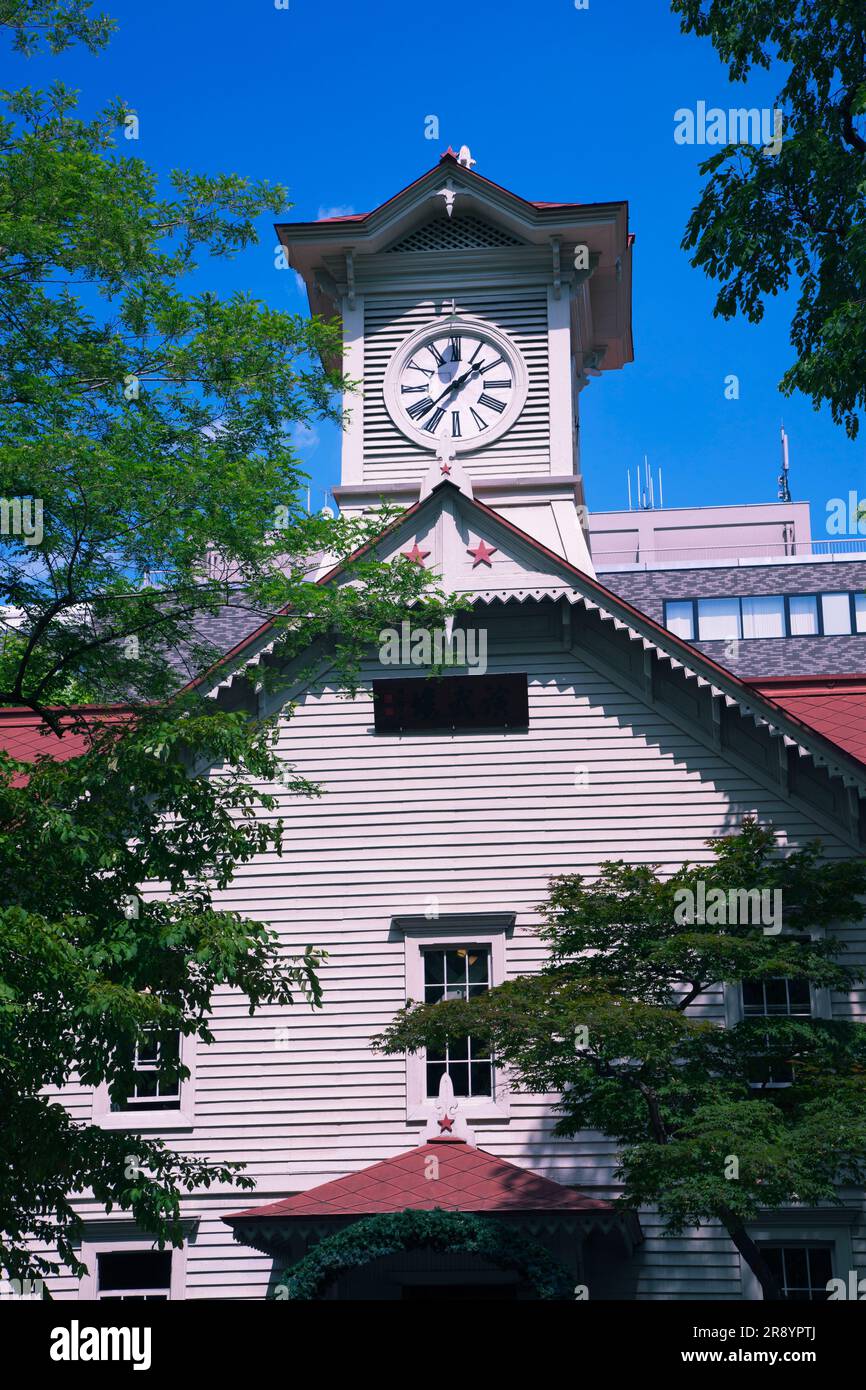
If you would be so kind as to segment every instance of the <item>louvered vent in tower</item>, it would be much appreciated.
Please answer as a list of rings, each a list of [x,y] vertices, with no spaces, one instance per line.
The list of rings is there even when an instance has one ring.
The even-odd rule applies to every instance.
[[[388,249],[391,253],[450,250],[471,250],[505,246],[522,245],[521,241],[510,233],[492,224],[472,216],[455,216],[451,219],[438,218],[418,228]]]

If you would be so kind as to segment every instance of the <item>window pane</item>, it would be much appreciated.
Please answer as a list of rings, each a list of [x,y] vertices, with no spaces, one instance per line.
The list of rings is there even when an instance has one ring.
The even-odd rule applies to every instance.
[[[449,985],[456,984],[461,986],[459,997],[464,997],[463,987],[466,982],[466,951],[448,951],[446,955],[446,980]]]
[[[468,962],[468,976],[470,983],[488,983],[488,969],[489,953],[485,951],[475,951],[469,953]]]
[[[449,1063],[448,1071],[453,1085],[455,1097],[467,1097],[469,1093],[469,1066],[468,1062]]]
[[[851,632],[849,597],[847,593],[832,593],[821,595],[824,634],[828,635],[847,634]]]
[[[818,635],[817,597],[813,595],[805,596],[793,596],[789,598],[790,626],[791,635]]]
[[[166,1289],[170,1286],[171,1264],[171,1251],[141,1251],[99,1254],[97,1258],[99,1289],[121,1291],[125,1289]]]
[[[854,595],[855,613],[855,622],[857,632],[866,632],[866,594],[858,594]]]
[[[666,602],[666,626],[672,633],[685,640],[694,640],[694,626],[693,605],[691,601]]]
[[[811,992],[808,980],[802,979],[790,979],[788,983],[790,1010],[791,1014],[811,1015]]]
[[[784,1250],[784,1261],[786,1280],[789,1288],[808,1289],[809,1285],[807,1257],[807,1252],[805,1248],[789,1247]]]
[[[744,638],[767,638],[784,636],[784,599],[780,596],[761,596],[757,597],[745,597],[741,600],[742,608],[743,634]]]
[[[438,1062],[428,1061],[426,1066],[427,1086],[427,1096],[438,1096],[441,1081],[446,1072],[446,1066],[444,1061]]]
[[[471,1063],[471,1083],[473,1096],[483,1095],[492,1096],[492,1069],[490,1063]]]
[[[813,1290],[826,1291],[826,1285],[833,1276],[831,1252],[829,1248],[813,1248],[809,1249],[809,1259],[810,1283]]]
[[[787,1014],[788,1008],[787,981],[782,978],[773,978],[765,980],[766,1002],[766,1010],[768,1014]]]
[[[729,640],[741,637],[740,612],[739,598],[718,598],[716,599],[700,599],[698,603],[699,636],[701,640]]]
[[[444,953],[437,951],[424,951],[425,985],[437,985],[444,983]]]
[[[764,998],[763,981],[744,980],[742,984],[742,992],[744,1013],[750,1014],[763,1015],[765,1007]]]

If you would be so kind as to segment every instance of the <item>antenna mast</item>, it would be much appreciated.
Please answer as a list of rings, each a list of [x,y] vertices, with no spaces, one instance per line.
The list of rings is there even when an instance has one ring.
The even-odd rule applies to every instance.
[[[792,501],[789,486],[789,462],[788,437],[782,423],[781,430],[782,470],[778,478],[778,499],[785,504]]]

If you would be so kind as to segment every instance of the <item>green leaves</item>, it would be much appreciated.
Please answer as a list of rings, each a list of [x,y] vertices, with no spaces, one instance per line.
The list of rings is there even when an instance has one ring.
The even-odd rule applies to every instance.
[[[864,978],[864,967],[839,963],[845,947],[831,928],[863,920],[866,865],[862,861],[824,862],[818,843],[782,855],[773,830],[747,817],[740,832],[707,842],[713,858],[661,880],[654,867],[605,862],[592,883],[575,874],[554,878],[542,911],[550,962],[539,975],[514,979],[472,1000],[405,1007],[375,1044],[388,1053],[442,1047],[450,1035],[489,1038],[492,1055],[530,1092],[559,1094],[557,1133],[599,1130],[617,1143],[624,1204],[657,1206],[671,1232],[719,1219],[772,1295],[771,1275],[743,1227],[761,1209],[797,1202],[833,1202],[839,1181],[866,1181],[866,1029],[860,1023],[782,1011],[721,1023],[720,982],[773,980],[808,981],[816,988],[846,990]],[[755,920],[754,909],[768,899],[746,896],[746,889],[780,894],[782,916],[778,923]],[[720,921],[679,910],[684,902],[710,901],[713,890],[722,892]]]
[[[0,27],[12,32],[14,49],[25,56],[31,56],[44,46],[52,53],[58,53],[81,41],[91,52],[97,52],[106,46],[116,25],[114,21],[103,15],[93,16],[91,0],[0,0]]]
[[[828,404],[834,420],[855,438],[866,399],[862,368],[866,352],[866,127],[864,97],[866,38],[861,0],[790,0],[770,5],[741,0],[672,0],[671,9],[681,17],[683,31],[710,38],[733,83],[744,81],[753,67],[769,69],[780,62],[785,75],[773,106],[784,113],[784,137],[779,155],[771,158],[752,146],[729,146],[702,163],[701,172],[709,178],[688,223],[682,246],[693,253],[691,262],[720,283],[714,313],[728,319],[740,313],[755,323],[763,317],[765,299],[798,283],[798,300],[791,326],[791,341],[798,357],[779,382],[784,395],[799,391],[811,397],[816,409]]]

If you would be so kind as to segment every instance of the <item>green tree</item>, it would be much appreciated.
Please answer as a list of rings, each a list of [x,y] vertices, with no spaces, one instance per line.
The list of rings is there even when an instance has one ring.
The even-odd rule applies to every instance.
[[[115,23],[104,15],[95,16],[91,14],[91,0],[0,0],[0,28],[11,31],[15,50],[28,56],[44,46],[52,53],[58,53],[78,42],[83,43],[93,53],[106,46]]]
[[[774,104],[784,116],[784,139],[776,156],[750,145],[727,145],[701,164],[701,174],[710,175],[687,225],[683,246],[694,253],[691,262],[720,283],[714,313],[728,319],[741,312],[753,323],[762,319],[766,297],[797,286],[797,302],[791,325],[791,341],[798,358],[783,376],[779,387],[786,395],[798,390],[811,398],[817,410],[823,403],[854,438],[866,399],[863,369],[866,352],[866,12],[858,0],[670,0],[684,32],[709,37],[733,81],[744,81],[753,69],[784,68],[784,77]]]
[[[345,582],[321,587],[308,582],[316,555],[348,560],[390,517],[355,522],[306,516],[302,501],[305,478],[292,439],[296,425],[340,416],[339,328],[286,313],[241,293],[222,300],[206,286],[206,264],[256,246],[258,218],[284,210],[285,191],[235,175],[172,174],[169,193],[120,133],[132,128],[123,105],[84,120],[74,94],[58,83],[47,92],[8,92],[0,133],[0,588],[6,639],[0,653],[0,704],[27,706],[62,736],[84,735],[90,750],[60,763],[45,755],[30,767],[0,758],[0,1265],[15,1277],[48,1269],[53,1259],[30,1253],[34,1235],[76,1269],[77,1195],[129,1211],[160,1240],[178,1241],[180,1193],[221,1180],[249,1185],[236,1164],[184,1157],[154,1141],[75,1121],[45,1088],[106,1083],[116,1103],[129,1091],[134,1045],[155,1036],[169,1052],[179,1033],[209,1043],[208,1014],[215,989],[239,989],[250,1003],[288,1005],[299,990],[314,1007],[321,1003],[316,950],[290,961],[265,923],[220,909],[214,897],[250,856],[284,849],[276,796],[316,792],[275,757],[269,727],[178,687],[216,663],[203,692],[231,669],[207,634],[211,617],[242,609],[249,626],[275,615],[275,645],[259,675],[279,681],[303,653],[331,654],[335,678],[352,688],[361,651],[412,604],[430,619],[444,610],[422,569],[409,563],[381,564],[369,548],[346,565]],[[26,54],[43,40],[55,51],[77,40],[99,48],[108,30],[82,3],[8,4],[0,0],[0,19]],[[123,703],[124,719],[74,708],[82,700]]]
[[[541,933],[551,955],[541,974],[517,978],[472,1000],[429,1005],[410,1002],[376,1043],[389,1053],[441,1045],[449,1035],[488,1038],[497,1061],[510,1065],[522,1089],[560,1094],[557,1134],[599,1129],[616,1142],[623,1205],[655,1205],[672,1235],[714,1219],[723,1225],[769,1299],[781,1298],[778,1282],[747,1228],[763,1209],[839,1202],[838,1183],[866,1181],[866,1027],[849,1021],[795,1016],[746,1016],[729,1028],[707,1022],[692,1007],[713,985],[785,979],[843,990],[864,975],[839,963],[844,946],[833,933],[834,923],[862,920],[866,867],[863,862],[822,862],[818,842],[786,855],[778,853],[774,831],[747,818],[740,833],[708,841],[715,859],[705,866],[685,865],[666,881],[651,867],[607,861],[593,884],[571,874],[552,880]],[[757,889],[781,892],[784,931],[754,924],[754,912],[728,911],[729,893]],[[701,884],[709,907],[700,921]]]

